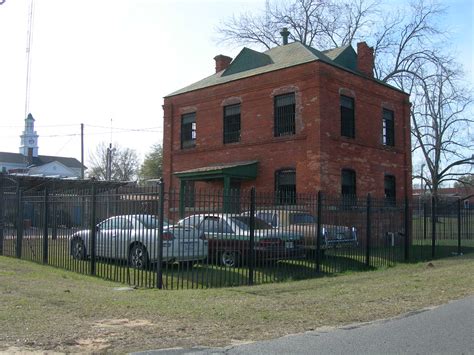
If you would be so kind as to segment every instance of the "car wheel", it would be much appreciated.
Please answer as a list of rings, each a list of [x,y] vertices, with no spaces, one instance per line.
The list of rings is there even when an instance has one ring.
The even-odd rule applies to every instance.
[[[239,253],[235,251],[225,251],[221,253],[221,263],[223,266],[230,267],[234,267],[238,266],[239,262]]]
[[[135,244],[131,247],[129,255],[129,265],[133,268],[140,269],[144,269],[147,267],[148,263],[148,254],[146,249],[144,245],[140,244]]]
[[[71,254],[74,259],[80,260],[84,260],[86,257],[85,245],[83,240],[78,238],[71,240]]]

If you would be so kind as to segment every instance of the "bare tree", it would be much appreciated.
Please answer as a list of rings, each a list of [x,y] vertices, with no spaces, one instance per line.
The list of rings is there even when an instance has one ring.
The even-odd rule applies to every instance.
[[[427,176],[423,176],[424,184],[429,188],[433,195],[437,198],[439,187],[444,183],[458,182],[474,165],[474,156],[468,155],[474,147],[473,133],[469,130],[474,121],[469,113],[469,107],[473,101],[470,91],[462,86],[461,77],[462,72],[458,71],[454,63],[450,61],[446,63],[438,62],[435,70],[431,70],[427,73],[420,72],[414,79],[412,94],[413,103],[411,112],[412,118],[412,132],[416,140],[412,150],[420,150],[429,172]],[[420,175],[414,178],[422,178]]]
[[[350,44],[363,38],[374,46],[375,65],[374,72],[376,78],[401,89],[411,94],[412,107],[411,114],[415,155],[420,152],[429,170],[429,175],[422,178],[435,195],[441,184],[455,181],[472,167],[473,160],[467,153],[473,140],[466,128],[473,121],[469,117],[472,96],[461,80],[462,74],[457,65],[444,49],[446,41],[445,30],[438,27],[440,17],[444,15],[445,9],[434,0],[415,0],[407,7],[394,8],[392,4],[366,0],[347,1],[327,0],[294,0],[284,5],[267,1],[264,15],[245,15],[232,18],[217,29],[223,39],[238,44],[258,44],[268,48],[279,44],[279,30],[283,27],[288,27],[294,40],[322,49]]]
[[[136,180],[139,167],[139,160],[135,150],[128,148],[124,148],[117,144],[111,149],[103,142],[96,147],[96,151],[90,157],[90,165],[91,167],[88,173],[88,177],[94,177],[99,180],[130,181]],[[108,172],[108,164],[110,170]]]
[[[269,49],[281,43],[280,31],[284,26],[290,30],[290,39],[321,49],[348,44],[357,38],[360,32],[367,30],[371,27],[378,2],[370,2],[366,0],[346,1],[311,0],[295,0],[289,3],[285,2],[271,2],[267,0],[264,13],[258,14],[245,13],[238,16],[234,16],[223,22],[217,29],[222,41],[229,42],[240,45],[255,45]]]

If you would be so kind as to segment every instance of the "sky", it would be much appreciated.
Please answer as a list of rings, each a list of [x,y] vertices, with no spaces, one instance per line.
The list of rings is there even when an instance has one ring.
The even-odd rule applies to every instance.
[[[26,96],[26,56],[29,0],[6,0],[0,9],[0,151],[18,152],[26,113],[31,112],[35,119],[35,128],[39,136],[39,154],[74,157],[81,160],[80,123],[84,124],[85,164],[100,142],[117,143],[124,147],[135,149],[141,160],[155,143],[161,143],[163,131],[163,96],[215,73],[214,55],[224,54],[235,58],[241,48],[218,43],[215,29],[224,20],[243,11],[254,12],[263,8],[265,0],[84,0],[35,0],[32,43],[30,50],[30,91]],[[474,84],[474,2],[470,0],[454,0],[445,2],[449,7],[446,24],[453,34],[450,45],[467,71],[467,78]]]

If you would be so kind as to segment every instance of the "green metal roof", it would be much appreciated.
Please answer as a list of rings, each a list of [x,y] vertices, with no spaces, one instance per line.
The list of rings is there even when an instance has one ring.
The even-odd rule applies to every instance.
[[[357,69],[357,55],[355,51],[350,44],[345,46],[339,47],[331,50],[323,51],[323,53],[336,63],[346,68],[356,71]]]
[[[248,48],[244,47],[238,55],[224,72],[222,76],[230,75],[265,66],[273,63],[271,58],[268,54],[258,52]]]
[[[221,71],[172,93],[165,97],[173,96],[221,84],[266,73],[316,61],[321,61],[358,75],[363,75],[356,70],[357,55],[353,48],[349,45],[322,52],[299,42],[294,42],[289,44],[275,47],[262,53],[257,52],[247,48],[243,49],[226,70]],[[377,79],[372,79],[383,85],[401,92],[401,90]]]
[[[240,180],[254,180],[257,176],[257,169],[258,161],[247,161],[243,162],[224,163],[178,172],[173,174],[182,180],[194,180],[196,181],[221,179],[225,177]]]

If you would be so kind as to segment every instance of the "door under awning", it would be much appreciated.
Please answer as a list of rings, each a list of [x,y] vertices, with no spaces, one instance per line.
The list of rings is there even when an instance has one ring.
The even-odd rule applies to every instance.
[[[228,163],[221,163],[174,173],[180,180],[180,216],[184,216],[184,205],[185,183],[187,181],[203,181],[222,180],[224,188],[224,210],[228,210],[229,202],[226,192],[230,191],[232,183],[249,180],[255,180],[257,176],[258,161],[254,160],[252,161],[248,161]]]

